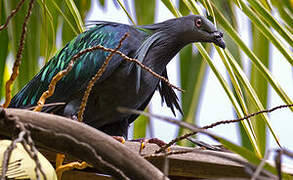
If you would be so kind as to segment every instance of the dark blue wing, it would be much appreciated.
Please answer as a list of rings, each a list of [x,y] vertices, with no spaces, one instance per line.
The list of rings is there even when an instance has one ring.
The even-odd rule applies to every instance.
[[[104,22],[96,25],[96,26],[81,34],[71,41],[48,62],[40,71],[18,94],[14,96],[9,107],[25,107],[34,106],[44,91],[46,91],[53,77],[61,70],[65,69],[73,56],[82,50],[100,44],[108,48],[115,48],[119,43],[119,41],[126,32],[130,32],[130,36],[145,36],[144,33],[130,26],[121,24]],[[86,87],[93,75],[95,75],[99,68],[101,67],[109,53],[101,50],[97,50],[83,55],[76,61],[72,70],[57,83],[54,95],[45,102],[65,102],[68,98]],[[119,55],[115,55],[109,63],[106,69],[99,81],[101,81],[109,76],[118,66],[122,60]],[[130,42],[126,39],[120,49],[124,54],[128,55],[131,51],[135,51],[140,44],[136,44],[139,42]]]

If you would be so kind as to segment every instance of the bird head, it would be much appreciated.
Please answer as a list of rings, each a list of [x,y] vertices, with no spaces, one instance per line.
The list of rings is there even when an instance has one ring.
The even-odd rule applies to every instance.
[[[187,43],[196,42],[208,42],[213,43],[218,46],[224,49],[225,47],[225,43],[223,40],[223,33],[217,30],[215,26],[208,19],[203,16],[197,15],[190,15],[184,17],[173,19],[172,28],[174,30],[173,33],[176,33],[177,39],[187,44]]]

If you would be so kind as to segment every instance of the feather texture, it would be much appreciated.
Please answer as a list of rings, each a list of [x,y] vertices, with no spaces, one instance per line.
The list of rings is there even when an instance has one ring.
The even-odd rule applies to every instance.
[[[153,34],[145,40],[142,44],[138,49],[135,54],[134,58],[138,59],[142,64],[143,62],[143,61],[148,53],[152,46],[154,46],[155,42],[161,39],[164,35],[164,33],[162,32],[156,32]],[[141,73],[141,67],[138,65],[136,65],[137,74],[136,87],[136,91],[137,93],[140,87]],[[129,72],[128,73],[132,70],[134,63],[132,63],[129,68]]]
[[[115,48],[118,44],[120,38],[129,30],[129,26],[118,24],[102,23],[81,34],[71,41],[49,61],[33,79],[13,98],[10,107],[27,107],[35,105],[43,92],[47,90],[52,78],[60,71],[65,69],[73,56],[82,50],[100,44],[109,48]],[[55,92],[53,96],[49,98],[47,102],[52,102],[56,100],[60,102],[65,101],[76,92],[85,87],[91,78],[101,66],[109,53],[99,50],[85,54],[79,58],[68,75],[61,79],[57,84]],[[101,78],[100,81],[108,77],[111,73],[122,61],[118,56],[114,56],[112,61],[108,65],[112,68],[108,68]],[[122,47],[121,51],[128,55],[129,49]],[[116,31],[113,31],[114,27]]]
[[[52,79],[57,73],[66,68],[74,55],[87,48],[99,45],[112,49],[116,48],[120,40],[126,32],[130,35],[123,43],[119,50],[129,57],[136,58],[146,66],[150,68],[155,72],[168,79],[166,67],[171,60],[184,46],[192,42],[212,42],[222,47],[226,47],[222,39],[223,33],[216,31],[215,27],[205,18],[201,16],[192,15],[190,16],[168,20],[164,22],[145,26],[131,26],[117,23],[101,21],[94,22],[95,26],[77,36],[55,55],[40,71],[18,94],[14,96],[9,107],[22,108],[30,107],[35,105],[43,92],[47,90]],[[121,106],[135,109],[144,110],[150,101],[156,89],[158,89],[162,98],[162,102],[165,102],[175,115],[175,108],[182,112],[176,95],[173,89],[153,75],[130,62],[125,61],[118,55],[114,55],[108,64],[105,71],[95,84],[88,99],[86,108],[84,114],[84,122],[91,126],[111,135],[127,137],[128,126],[136,119],[137,115],[131,114],[122,114],[117,111],[117,107]],[[63,102],[64,104],[60,106],[56,105],[44,107],[42,111],[58,114],[63,116],[72,117],[76,116],[86,88],[90,80],[101,67],[109,53],[101,50],[98,50],[82,55],[75,63],[71,71],[57,83],[54,94],[46,100],[46,103],[52,103]],[[195,21],[201,19],[202,26],[195,25]]]

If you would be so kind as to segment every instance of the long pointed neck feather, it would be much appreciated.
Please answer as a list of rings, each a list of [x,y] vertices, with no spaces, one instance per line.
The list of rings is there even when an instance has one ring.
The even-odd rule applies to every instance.
[[[185,45],[175,40],[177,39],[172,34],[172,32],[168,31],[169,26],[160,26],[164,28],[159,28],[159,27],[158,23],[154,25],[147,26],[147,29],[153,31],[154,33],[147,38],[138,49],[135,54],[135,58],[136,58],[141,62],[153,68],[153,70],[157,72],[158,73],[162,73],[162,72],[165,68],[165,67],[169,62],[180,50]],[[141,71],[141,67],[137,65],[136,67],[137,69],[137,75],[136,90],[138,93],[138,91],[140,87]],[[152,51],[152,58],[149,58],[148,62],[145,61],[145,58],[150,51],[150,48]],[[129,73],[133,67],[133,65],[131,65],[129,69]]]
[[[143,62],[145,58],[151,47],[152,46],[154,45],[156,41],[158,41],[163,37],[163,33],[161,32],[157,32],[155,33],[146,39],[138,49],[135,54],[135,57],[133,57],[137,59],[141,62]],[[137,75],[136,89],[137,93],[140,87],[141,69],[141,67],[137,65],[136,64],[137,74]],[[132,69],[134,64],[131,64],[129,68],[129,73]]]

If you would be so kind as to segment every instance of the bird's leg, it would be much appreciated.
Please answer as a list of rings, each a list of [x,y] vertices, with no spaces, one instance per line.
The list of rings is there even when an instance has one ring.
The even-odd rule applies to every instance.
[[[63,164],[65,157],[65,155],[60,153],[57,153],[56,156],[56,161],[55,166],[56,164],[56,170],[57,168],[57,167],[61,166]]]
[[[58,179],[59,180],[61,180],[63,172],[74,169],[84,169],[89,166],[86,162],[73,162],[66,164],[63,165],[64,159],[65,159],[65,155],[63,154],[57,153],[56,158],[56,171],[55,169]]]
[[[65,159],[65,155],[63,154],[59,154],[59,152],[56,156],[56,172],[58,179],[59,180],[61,180],[63,172],[74,169],[83,169],[89,166],[86,162],[73,162],[66,164],[63,165],[64,159]],[[124,144],[125,143],[125,139],[121,136],[111,136],[115,139],[120,142]],[[76,115],[72,115],[68,117],[74,121],[78,121],[78,119]]]
[[[84,169],[90,165],[85,162],[74,162],[68,163],[63,165],[64,159],[65,159],[65,155],[63,154],[57,153],[56,158],[56,171],[55,169],[58,179],[59,180],[61,180],[63,172],[74,169]],[[125,141],[124,137],[120,136],[111,136],[115,139],[123,144],[125,143]]]
[[[141,152],[145,147],[147,143],[155,144],[159,146],[160,147],[162,147],[166,145],[167,144],[163,141],[157,138],[149,138],[151,139],[143,138],[138,138],[140,139],[130,140],[134,142],[139,142],[141,143],[139,151],[140,154]],[[168,147],[168,151],[170,150]]]

